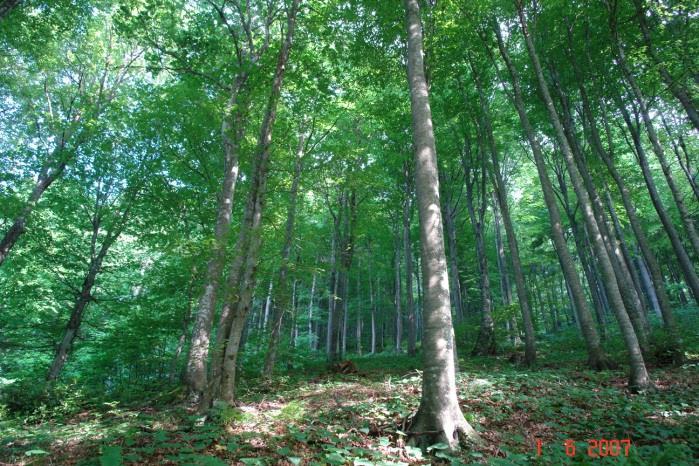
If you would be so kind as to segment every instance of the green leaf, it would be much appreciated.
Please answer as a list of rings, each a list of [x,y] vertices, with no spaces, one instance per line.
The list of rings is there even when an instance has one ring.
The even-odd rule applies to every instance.
[[[240,461],[244,464],[254,466],[265,466],[266,462],[261,458],[241,458]],[[226,464],[228,463],[223,463]]]
[[[427,447],[427,451],[429,452],[433,450],[444,450],[449,449],[449,445],[445,443],[441,442],[440,442]]]
[[[49,452],[39,449],[33,449],[25,452],[25,456],[46,455],[50,453]]]
[[[412,458],[418,460],[422,459],[423,455],[423,453],[421,449],[417,447],[410,446],[406,446],[405,448],[406,454],[409,458]]]
[[[123,464],[122,457],[122,448],[118,446],[103,446],[102,449],[102,453],[99,459],[101,466],[119,466]]]

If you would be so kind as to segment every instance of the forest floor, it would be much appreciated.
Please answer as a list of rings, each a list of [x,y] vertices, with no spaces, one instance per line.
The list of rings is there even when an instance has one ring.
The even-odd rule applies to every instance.
[[[576,339],[562,338],[543,340],[539,347],[542,356],[538,369],[528,371],[509,362],[507,355],[491,358],[462,358],[458,382],[460,403],[468,421],[483,435],[484,446],[452,455],[436,444],[427,455],[405,444],[405,419],[418,408],[420,388],[419,360],[402,355],[381,355],[352,358],[359,368],[359,374],[345,375],[322,373],[278,377],[273,384],[252,382],[241,388],[239,406],[215,409],[206,417],[195,415],[173,403],[152,402],[141,406],[122,406],[116,402],[87,406],[70,415],[40,420],[12,419],[0,422],[0,464],[72,464],[109,466],[123,464],[240,465],[313,465],[502,464],[585,464],[670,465],[697,464],[699,454],[699,360],[690,352],[691,361],[679,367],[649,367],[658,389],[642,394],[630,394],[625,388],[625,374],[622,370],[595,372],[584,369],[584,356]],[[575,454],[564,445],[568,439],[575,447]],[[557,354],[556,359],[547,360],[545,354]]]

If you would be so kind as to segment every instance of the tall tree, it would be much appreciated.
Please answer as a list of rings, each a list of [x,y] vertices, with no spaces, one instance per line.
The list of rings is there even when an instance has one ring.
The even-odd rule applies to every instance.
[[[418,0],[405,0],[408,46],[408,75],[411,97],[412,121],[415,161],[415,182],[419,215],[423,284],[424,315],[423,362],[424,367],[420,407],[410,427],[411,441],[426,446],[441,440],[454,449],[465,438],[475,439],[479,436],[466,420],[459,406],[456,393],[455,364],[453,353],[454,342],[448,279],[439,196],[439,182],[436,150],[424,63],[422,27]]]

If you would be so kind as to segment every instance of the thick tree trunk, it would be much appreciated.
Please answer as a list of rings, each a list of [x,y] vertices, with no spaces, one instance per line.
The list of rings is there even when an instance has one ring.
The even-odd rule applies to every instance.
[[[213,245],[207,266],[203,292],[197,307],[185,375],[185,380],[188,386],[190,402],[198,406],[204,399],[208,386],[206,366],[208,358],[214,312],[216,305],[217,295],[225,260],[225,252],[229,233],[235,189],[239,171],[238,152],[240,142],[244,135],[246,109],[240,96],[247,83],[247,74],[239,74],[236,79],[231,95],[227,103],[221,130],[225,156],[224,161],[224,174],[218,206]]]
[[[465,419],[458,404],[453,351],[454,344],[448,279],[439,196],[439,180],[428,88],[424,70],[422,30],[418,0],[405,0],[408,43],[408,77],[411,95],[412,121],[415,161],[415,180],[419,215],[424,301],[423,377],[421,403],[409,429],[411,442],[425,447],[443,441],[452,448],[458,447],[459,441],[464,438],[477,439],[478,435]]]
[[[272,329],[262,375],[266,378],[271,378],[276,359],[276,355],[280,337],[283,318],[289,304],[288,293],[288,272],[289,260],[294,234],[294,230],[298,192],[301,178],[303,154],[305,146],[305,129],[302,128],[299,135],[294,166],[294,174],[288,200],[287,216],[284,240],[281,257],[281,263],[277,280],[277,288],[278,298],[275,304],[272,322]]]
[[[629,355],[629,361],[631,369],[629,379],[629,387],[633,390],[643,390],[652,384],[648,375],[638,339],[624,304],[610,259],[607,253],[599,227],[595,218],[591,202],[576,163],[548,89],[533,41],[529,33],[527,21],[524,15],[522,0],[515,0],[526,45],[536,76],[539,90],[553,126],[565,160],[571,180],[582,209],[583,217],[588,228],[596,256],[599,262],[607,293],[618,321]]]
[[[586,301],[582,285],[573,260],[568,249],[564,234],[562,220],[551,181],[547,172],[542,150],[526,112],[518,73],[514,67],[504,44],[498,24],[494,24],[494,29],[496,33],[499,49],[510,74],[514,97],[514,103],[524,130],[532,150],[551,224],[551,237],[561,265],[566,281],[570,287],[574,304],[577,310],[582,333],[586,344],[589,357],[588,363],[592,368],[601,369],[609,367],[609,361],[600,344],[599,337],[595,328],[593,318]]]

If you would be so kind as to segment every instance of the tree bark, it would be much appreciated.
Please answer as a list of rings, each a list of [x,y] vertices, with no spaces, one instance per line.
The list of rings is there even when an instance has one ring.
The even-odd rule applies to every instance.
[[[576,173],[572,173],[570,162],[565,158],[569,175],[577,195],[580,188],[587,194],[590,209],[588,210],[582,199],[578,198],[586,228],[587,235],[595,255],[599,255],[602,249],[597,249],[600,245],[604,247],[605,252],[617,283],[622,302],[634,328],[641,349],[645,356],[648,351],[647,325],[644,325],[645,309],[640,290],[635,285],[631,272],[627,266],[621,251],[621,247],[614,235],[609,223],[603,204],[588,168],[588,164],[577,140],[572,114],[567,96],[560,84],[555,70],[551,65],[554,88],[559,96],[561,104],[561,126],[564,138],[568,145]],[[597,151],[601,150],[601,145],[595,124],[587,128],[591,134],[592,145]],[[598,261],[603,274],[605,273],[604,256]],[[598,229],[601,241],[597,241],[594,231],[595,224]],[[576,175],[582,184],[576,187]],[[608,287],[613,287],[605,278],[604,284]],[[587,216],[588,211],[591,212],[591,218]],[[566,148],[561,147],[565,154]]]
[[[51,155],[42,167],[37,180],[24,206],[7,231],[0,242],[0,266],[1,266],[20,237],[26,231],[26,224],[32,212],[37,205],[43,194],[62,174],[65,170],[67,163],[73,156],[75,148],[70,153],[66,146],[71,139],[79,120],[79,116],[76,116],[71,124],[62,132],[57,145],[54,149]]]
[[[644,148],[642,142],[639,128],[635,126],[627,109],[619,97],[615,96],[616,102],[628,129],[631,135],[632,143],[631,147],[635,154],[640,166],[649,194],[652,203],[668,237],[681,267],[685,281],[690,289],[696,303],[699,303],[699,278],[694,270],[694,266],[681,240],[678,232],[673,222],[665,208],[656,187]]]
[[[681,104],[687,114],[689,120],[696,130],[699,131],[699,115],[697,112],[697,101],[691,97],[686,87],[681,85],[677,79],[673,78],[662,62],[653,43],[648,25],[646,21],[646,11],[642,0],[633,0],[636,10],[636,15],[645,45],[649,56],[655,64],[658,71],[663,81],[673,95]]]
[[[472,62],[471,65],[478,92],[485,134],[491,154],[492,170],[491,176],[500,213],[501,212],[510,253],[520,310],[522,315],[525,333],[525,364],[529,366],[533,365],[536,359],[535,336],[526,286],[522,269],[518,243],[510,213],[506,192],[506,187],[500,165],[500,158],[492,127],[490,108],[485,95],[480,77]]]
[[[670,301],[665,289],[664,282],[658,261],[637,215],[636,209],[624,179],[617,169],[611,151],[611,143],[609,146],[610,152],[603,149],[599,136],[595,137],[596,128],[592,137],[597,149],[597,153],[603,161],[616,185],[622,201],[625,211],[638,245],[645,261],[641,260],[642,264],[647,265],[652,279],[652,294],[655,298],[654,305],[662,314],[664,324],[674,342],[673,344],[676,348],[679,342]],[[594,128],[595,122],[588,96],[583,84],[579,83],[583,105],[583,110],[588,119],[591,128]],[[650,192],[655,191],[654,184],[649,172],[643,168],[643,162],[640,163]],[[606,128],[608,128],[606,109],[602,100],[602,117]]]
[[[609,6],[610,26],[612,38],[618,65],[634,96],[653,151],[658,159],[675,203],[680,214],[681,219],[696,258],[699,257],[699,238],[693,220],[684,203],[684,199],[675,182],[662,146],[650,116],[647,103],[637,82],[627,63],[624,49],[619,40],[616,23],[616,6]],[[694,297],[699,299],[699,295]]]
[[[400,244],[397,239],[394,251],[394,295],[395,317],[395,350],[398,354],[402,352],[402,317],[403,319],[401,304],[402,297],[401,286],[400,268],[401,264],[400,256]]]
[[[374,293],[374,289],[371,277],[369,281],[369,286],[371,313],[371,354],[376,354],[377,344],[376,314],[376,299]]]
[[[410,231],[412,203],[412,187],[410,181],[410,174],[408,161],[404,166],[405,188],[405,198],[403,204],[403,247],[405,262],[406,301],[408,322],[408,356],[414,356],[416,352],[416,321],[413,290],[413,260],[412,245],[410,235]]]
[[[604,245],[600,230],[596,221],[588,193],[584,186],[582,178],[577,168],[573,154],[565,136],[564,131],[550,95],[542,70],[534,44],[528,30],[528,25],[524,13],[522,0],[515,0],[519,18],[526,45],[536,76],[539,90],[553,126],[565,160],[572,183],[581,206],[584,219],[589,231],[596,256],[599,262],[608,296],[610,300],[629,354],[629,361],[631,369],[629,377],[629,388],[633,390],[642,390],[652,385],[651,381],[648,375],[638,339],[624,304],[622,297],[611,262]]]
[[[472,227],[474,231],[480,283],[481,311],[481,321],[479,331],[475,345],[472,351],[472,355],[494,355],[497,351],[492,314],[492,301],[488,265],[484,237],[484,223],[487,204],[487,195],[485,191],[486,185],[485,181],[487,176],[485,158],[482,146],[479,141],[480,174],[471,174],[472,168],[464,164],[466,172],[466,193],[467,207]],[[474,190],[476,182],[479,187]],[[475,205],[478,201],[477,210]]]
[[[272,322],[272,329],[264,364],[263,373],[264,378],[271,378],[276,359],[276,355],[280,337],[283,318],[289,304],[288,293],[288,276],[289,260],[294,233],[297,200],[302,171],[303,159],[305,144],[305,129],[301,128],[298,141],[294,166],[294,173],[291,188],[288,199],[287,217],[285,229],[285,233],[281,256],[281,263],[277,280],[277,288],[278,298],[275,304]]]
[[[255,287],[261,240],[261,230],[271,151],[272,132],[277,113],[277,106],[280,96],[285,72],[291,49],[300,0],[294,0],[288,10],[285,40],[280,49],[270,93],[261,127],[255,154],[249,192],[239,239],[247,237],[248,248],[238,249],[238,256],[246,256],[243,260],[236,258],[236,262],[245,264],[238,285],[227,288],[226,302],[230,308],[226,316],[222,311],[221,325],[218,332],[222,334],[225,348],[219,348],[224,357],[222,362],[219,355],[212,362],[220,366],[220,381],[216,381],[219,386],[213,386],[210,395],[216,394],[229,403],[233,403],[235,396],[237,358],[239,353],[242,334],[251,303],[252,294]],[[209,396],[204,405],[209,405],[213,397]],[[231,274],[234,279],[237,274],[234,269]]]
[[[602,369],[610,366],[608,359],[600,344],[599,337],[594,325],[594,321],[585,298],[583,288],[565,239],[562,221],[550,178],[547,171],[541,147],[538,141],[525,109],[519,75],[512,62],[505,46],[497,22],[494,26],[500,52],[510,75],[513,90],[514,104],[519,116],[523,128],[532,150],[551,224],[551,237],[561,265],[566,281],[570,287],[574,303],[577,310],[582,333],[587,347],[588,355],[588,364],[595,369]]]
[[[58,378],[67,360],[74,341],[77,336],[82,320],[84,312],[89,303],[94,300],[92,292],[97,277],[101,270],[103,262],[109,250],[121,234],[128,220],[132,203],[137,192],[130,192],[125,204],[121,206],[121,214],[111,227],[105,231],[105,236],[98,251],[97,245],[102,223],[102,211],[104,199],[100,199],[102,194],[97,194],[94,213],[91,220],[92,230],[89,265],[79,293],[76,297],[66,329],[57,350],[47,376],[47,381],[53,381]]]
[[[314,342],[318,339],[318,335],[314,335],[313,330],[313,304],[315,292],[317,272],[314,268],[310,293],[308,309],[308,323],[307,332],[309,344],[309,349],[314,350],[315,346]]]
[[[411,442],[425,447],[436,442],[445,442],[452,448],[458,447],[459,441],[464,438],[477,439],[478,435],[465,419],[458,403],[453,352],[454,343],[448,278],[439,195],[439,183],[435,144],[428,90],[423,59],[423,43],[419,1],[415,0],[404,0],[406,15],[408,43],[408,78],[411,96],[412,124],[414,146],[416,190],[419,213],[424,302],[423,374],[422,393],[420,406],[409,428]]]
[[[448,259],[449,275],[451,294],[451,301],[454,306],[457,323],[461,322],[464,318],[464,314],[462,298],[461,286],[458,268],[458,256],[456,236],[455,216],[456,214],[455,209],[452,205],[451,201],[448,197],[444,202],[444,220],[447,233],[448,251]]]
[[[198,303],[186,368],[185,379],[188,388],[190,404],[198,405],[203,401],[208,387],[208,381],[206,367],[209,351],[214,312],[224,264],[226,245],[228,241],[235,189],[239,172],[238,152],[240,143],[244,135],[246,107],[241,100],[241,93],[245,87],[248,79],[247,74],[241,74],[237,77],[227,104],[221,128],[221,133],[224,149],[224,175],[218,205],[212,250],[207,266],[203,292]]]

